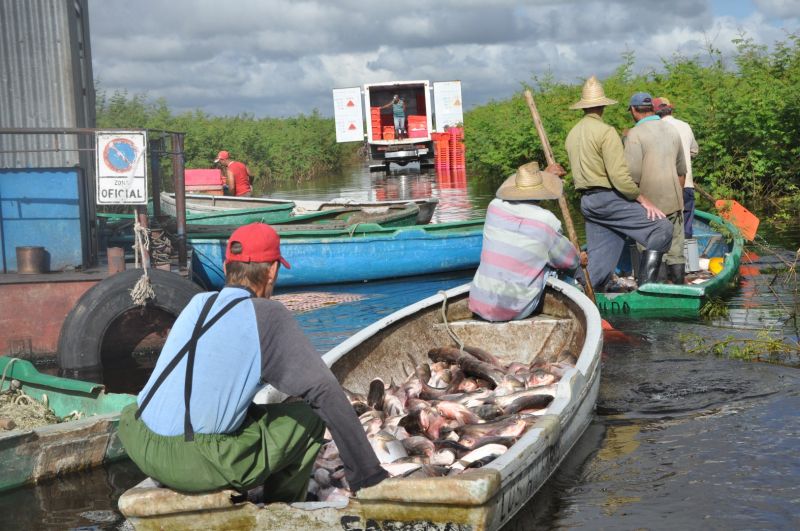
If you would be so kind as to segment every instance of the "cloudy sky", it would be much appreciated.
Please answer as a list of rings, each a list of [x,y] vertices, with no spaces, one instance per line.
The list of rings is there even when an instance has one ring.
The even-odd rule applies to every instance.
[[[199,108],[208,113],[222,115],[289,116],[317,109],[325,115],[332,115],[331,89],[392,80],[461,80],[466,108],[511,95],[526,80],[550,73],[559,80],[575,82],[593,73],[602,78],[619,66],[622,52],[635,51],[637,72],[659,68],[662,59],[678,54],[688,56],[703,55],[708,43],[728,54],[732,49],[731,40],[744,33],[759,43],[770,44],[800,30],[800,0],[611,0],[607,1],[409,0],[394,2],[359,0],[227,0],[100,0],[89,2],[94,76],[105,90],[125,89],[130,93],[145,92],[151,98],[163,97],[175,112]]]

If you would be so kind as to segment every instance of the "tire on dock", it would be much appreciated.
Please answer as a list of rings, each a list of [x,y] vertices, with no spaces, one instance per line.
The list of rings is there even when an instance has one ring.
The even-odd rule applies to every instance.
[[[134,365],[132,354],[138,345],[149,342],[153,348],[160,348],[176,318],[193,296],[203,291],[199,286],[177,274],[150,268],[148,273],[155,297],[143,307],[134,304],[130,295],[130,291],[142,275],[140,268],[115,274],[98,283],[82,295],[65,319],[60,332],[58,346],[58,364],[62,375],[93,380],[97,380],[103,374],[104,366],[113,365],[117,368]]]

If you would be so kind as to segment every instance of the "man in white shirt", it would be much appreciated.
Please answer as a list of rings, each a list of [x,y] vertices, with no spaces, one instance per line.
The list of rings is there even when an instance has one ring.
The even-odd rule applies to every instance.
[[[692,238],[692,225],[694,217],[694,207],[695,201],[694,188],[691,159],[695,157],[699,151],[699,147],[689,124],[672,116],[674,107],[667,98],[661,97],[653,100],[655,110],[662,120],[676,128],[679,132],[686,162],[686,170],[685,182],[683,183],[684,221],[684,232],[685,238]]]

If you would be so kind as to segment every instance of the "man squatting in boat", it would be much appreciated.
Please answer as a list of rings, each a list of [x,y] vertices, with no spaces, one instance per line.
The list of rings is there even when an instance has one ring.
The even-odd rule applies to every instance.
[[[673,226],[662,211],[642,192],[632,176],[625,158],[622,141],[613,127],[602,121],[604,108],[617,102],[606,97],[599,81],[593,75],[584,83],[581,99],[569,108],[583,110],[585,116],[570,130],[565,143],[570,162],[575,189],[581,194],[581,211],[585,220],[588,258],[588,271],[593,289],[600,292],[614,290],[613,286],[607,287],[624,247],[626,236],[631,238],[643,247],[637,278],[639,285],[656,281],[663,254],[670,249]]]
[[[555,269],[575,271],[579,264],[578,251],[561,232],[561,223],[551,212],[537,205],[537,201],[558,199],[563,191],[563,184],[559,176],[565,173],[561,165],[553,164],[541,172],[536,161],[522,166],[501,185],[487,209],[480,264],[470,287],[469,309],[488,321],[505,321],[526,318],[539,307],[547,276]]]
[[[176,320],[150,378],[135,402],[122,411],[118,433],[130,457],[143,472],[169,488],[190,493],[231,488],[243,493],[250,491],[250,501],[304,502],[313,465],[327,426],[339,450],[351,492],[373,485],[387,477],[369,443],[359,421],[337,380],[301,331],[292,314],[279,302],[270,300],[280,265],[291,267],[281,255],[278,234],[267,224],[255,223],[235,229],[227,244],[225,263],[226,286],[218,293],[203,293],[194,297]],[[257,405],[251,401],[264,384],[270,384],[280,391],[301,398],[303,402]]]

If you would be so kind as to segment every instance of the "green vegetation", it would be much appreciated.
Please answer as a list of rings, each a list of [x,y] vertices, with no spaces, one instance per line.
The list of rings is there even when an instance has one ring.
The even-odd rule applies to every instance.
[[[143,94],[129,95],[124,91],[118,91],[109,96],[105,91],[97,89],[97,128],[143,128],[185,132],[185,162],[187,168],[210,168],[219,150],[228,150],[234,159],[245,162],[254,174],[254,187],[259,194],[270,181],[299,181],[312,179],[336,171],[352,159],[358,146],[336,143],[333,119],[321,117],[315,109],[311,114],[287,118],[258,118],[248,115],[228,117],[211,116],[199,110],[173,115],[163,99],[152,101]]]
[[[622,63],[613,75],[603,81],[606,95],[621,102],[607,108],[604,119],[620,131],[633,125],[625,107],[630,95],[638,91],[646,91],[656,96],[667,96],[676,107],[675,116],[691,124],[700,147],[700,153],[693,163],[695,178],[720,196],[747,199],[774,197],[800,197],[800,108],[796,91],[800,84],[800,34],[789,34],[785,41],[775,43],[770,49],[743,38],[736,40],[737,52],[728,65],[718,50],[712,48],[702,57],[674,57],[664,62],[663,71],[633,74],[634,53],[624,53]],[[523,162],[537,160],[544,166],[544,156],[528,109],[521,92],[509,99],[491,102],[465,114],[467,159],[472,174],[497,184]],[[580,111],[569,110],[568,106],[579,99],[582,83],[567,84],[555,82],[551,77],[534,77],[531,87],[556,159],[569,170],[564,141],[570,129],[582,116]]]
[[[755,337],[739,337],[730,335],[722,339],[711,339],[695,334],[678,334],[686,353],[710,353],[716,356],[747,361],[754,361],[776,363],[785,363],[795,358],[800,352],[800,344],[790,341],[783,337],[780,331],[766,329],[758,332]]]

